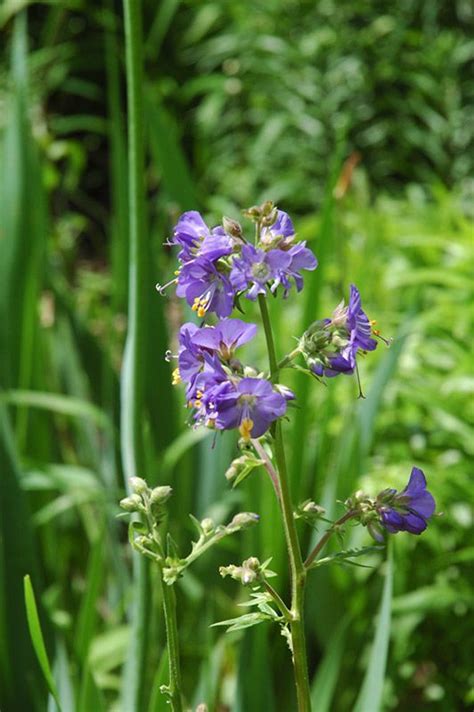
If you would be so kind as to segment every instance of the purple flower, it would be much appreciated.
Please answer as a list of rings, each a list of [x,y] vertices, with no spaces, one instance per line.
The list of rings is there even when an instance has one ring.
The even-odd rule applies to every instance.
[[[181,326],[179,336],[178,366],[173,375],[173,382],[177,383],[181,380],[187,384],[187,397],[189,398],[193,389],[194,383],[197,376],[204,368],[204,356],[202,351],[198,346],[194,344],[193,337],[198,330],[199,332],[199,327],[191,322],[187,322]]]
[[[353,285],[351,285],[349,303],[347,311],[347,327],[350,333],[352,346],[365,351],[373,351],[377,346],[377,341],[371,337],[372,331],[372,327],[370,322],[361,305],[361,299],[359,290]]]
[[[174,228],[173,237],[171,244],[176,244],[182,246],[178,258],[185,263],[198,257],[204,257],[212,262],[224,256],[229,255],[232,251],[232,241],[221,226],[214,228],[210,230],[200,215],[197,211],[189,211],[182,214]]]
[[[356,357],[359,351],[373,351],[377,346],[377,341],[371,337],[372,326],[361,305],[361,298],[358,289],[351,284],[349,304],[345,307],[343,302],[336,308],[331,319],[325,319],[312,325],[303,337],[302,342],[302,351],[311,370],[318,376],[334,377],[340,374],[352,374],[356,366]]]
[[[393,489],[385,490],[377,496],[376,508],[380,518],[380,523],[388,532],[393,533],[404,531],[419,535],[427,528],[427,521],[433,514],[435,510],[435,501],[432,495],[426,490],[427,483],[423,471],[417,467],[413,467],[408,484],[402,492],[398,493]]]
[[[277,276],[270,290],[274,292],[281,283],[284,289],[285,298],[291,286],[290,278],[294,279],[298,293],[303,287],[303,279],[299,271],[304,269],[312,271],[317,267],[318,263],[316,258],[310,249],[306,247],[306,242],[301,242],[291,247],[285,254],[291,258],[289,265],[280,267],[277,272]]]
[[[199,329],[194,333],[193,338],[194,344],[202,348],[217,352],[223,360],[228,361],[232,358],[236,348],[248,342],[255,336],[257,329],[257,325],[246,323],[239,319],[232,319],[226,318],[221,320],[216,326],[209,326]]]
[[[232,362],[232,368],[240,367],[240,363],[232,360],[236,349],[253,338],[257,328],[255,324],[248,324],[239,319],[223,319],[215,326],[204,326],[200,328],[196,324],[189,322],[183,324],[180,330],[179,337],[178,368],[174,371],[173,380],[175,384],[183,381],[186,385],[186,397],[188,401],[194,399],[198,390],[202,392],[210,386],[220,383],[228,377],[222,367],[219,359],[225,362]]]
[[[232,312],[234,300],[234,290],[229,279],[223,272],[219,271],[211,261],[201,257],[185,263],[179,273],[176,292],[177,296],[184,297],[193,310],[197,312],[199,317],[204,317],[207,312],[214,312],[221,317],[226,317]]]
[[[270,250],[267,252],[261,249],[256,248],[250,244],[245,244],[242,249],[242,254],[241,258],[235,258],[230,276],[231,283],[236,290],[242,292],[248,289],[247,297],[252,300],[256,299],[258,294],[266,294],[266,286],[268,282],[277,278],[278,271],[289,267],[291,263],[291,257],[286,253],[280,250]]]
[[[295,237],[295,230],[291,219],[285,211],[278,210],[276,219],[272,226],[262,228],[260,239],[262,244],[266,245],[279,246],[283,244],[290,244]]]
[[[256,378],[243,378],[236,384],[224,384],[213,394],[212,407],[216,414],[214,420],[215,427],[224,430],[238,428],[242,437],[247,439],[260,437],[269,427],[271,423],[286,413],[286,400],[284,396],[274,390],[270,382],[264,379]]]

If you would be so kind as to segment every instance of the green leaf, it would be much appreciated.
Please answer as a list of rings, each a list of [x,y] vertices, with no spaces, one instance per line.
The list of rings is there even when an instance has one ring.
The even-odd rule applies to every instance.
[[[105,533],[102,531],[102,535],[98,537],[90,554],[85,580],[86,580],[86,589],[82,599],[78,617],[75,639],[78,658],[82,660],[86,659],[90,644],[93,637],[98,615],[96,608],[98,598],[101,588],[105,572],[104,562],[104,558]]]
[[[313,708],[319,712],[329,712],[345,650],[346,637],[348,626],[348,618],[344,617],[335,631],[328,643],[326,652],[319,667],[311,688],[311,700]]]
[[[333,554],[315,561],[308,567],[308,570],[330,563],[352,563],[350,560],[357,557],[376,552],[382,551],[385,547],[373,545],[374,546],[368,546],[337,552]]]
[[[271,616],[263,613],[249,613],[235,618],[222,621],[212,624],[211,627],[228,626],[226,631],[227,633],[251,627],[266,621],[271,621],[275,619]]]
[[[393,577],[393,556],[392,545],[390,541],[387,550],[387,557],[385,579],[380,607],[376,625],[376,631],[365,676],[353,712],[380,712],[381,708],[383,689],[390,636]]]
[[[36,391],[18,390],[10,390],[1,394],[0,401],[11,405],[32,407],[51,411],[58,414],[87,419],[93,421],[96,425],[105,429],[113,429],[110,421],[104,411],[87,401],[61,394],[56,394]]]
[[[27,574],[24,578],[24,594],[28,624],[31,638],[35,652],[49,690],[50,691],[59,707],[60,707],[59,697],[53,677],[47,653],[41,629],[35,598],[30,576]]]

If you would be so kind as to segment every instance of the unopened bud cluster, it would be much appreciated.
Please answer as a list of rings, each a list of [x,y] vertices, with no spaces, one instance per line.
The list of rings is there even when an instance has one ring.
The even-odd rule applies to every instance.
[[[155,519],[161,519],[163,514],[163,506],[172,495],[172,488],[169,486],[159,486],[154,488],[150,488],[144,479],[137,477],[132,477],[129,481],[132,492],[130,495],[120,501],[121,508],[130,513],[149,514]]]
[[[241,566],[231,565],[220,567],[219,572],[222,577],[230,576],[231,578],[240,582],[245,586],[258,583],[276,575],[274,572],[268,569],[269,559],[262,564],[257,557],[250,557],[242,562]]]
[[[317,504],[313,501],[308,499],[301,503],[297,508],[295,512],[295,519],[303,519],[309,522],[322,518],[326,513],[325,508]]]

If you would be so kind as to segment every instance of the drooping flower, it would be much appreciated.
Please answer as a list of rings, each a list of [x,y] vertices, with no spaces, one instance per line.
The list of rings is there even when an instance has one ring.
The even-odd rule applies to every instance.
[[[225,273],[217,269],[214,263],[203,257],[199,257],[184,264],[178,275],[176,295],[184,298],[201,319],[208,312],[214,312],[220,317],[227,317],[232,312],[235,294],[231,283]]]
[[[380,524],[390,533],[396,533],[400,531],[406,531],[419,536],[427,527],[428,521],[435,511],[435,501],[432,495],[427,489],[427,483],[423,470],[413,466],[407,486],[399,493],[394,489],[387,489],[380,493],[376,500],[376,509],[380,518]]]
[[[362,308],[359,290],[351,284],[349,304],[345,306],[343,302],[335,309],[332,317],[314,323],[304,335],[301,341],[301,350],[310,368],[315,375],[333,377],[341,374],[352,374],[356,366],[356,357],[359,351],[365,352],[374,350],[377,346],[377,341],[371,337],[372,325]]]

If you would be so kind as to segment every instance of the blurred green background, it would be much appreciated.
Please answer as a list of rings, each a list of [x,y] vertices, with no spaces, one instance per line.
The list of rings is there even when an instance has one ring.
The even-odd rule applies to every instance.
[[[163,244],[181,210],[200,209],[212,223],[264,199],[273,199],[293,217],[299,235],[307,240],[319,258],[320,268],[306,278],[305,291],[271,307],[281,356],[310,321],[328,315],[355,281],[369,314],[393,344],[363,361],[360,369],[367,400],[358,401],[355,381],[341,378],[323,387],[290,373],[286,382],[296,390],[299,405],[285,427],[295,501],[311,496],[336,515],[342,501],[360,486],[374,493],[387,486],[404,487],[413,463],[423,468],[443,516],[433,520],[423,537],[396,536],[392,635],[384,691],[384,710],[471,710],[474,704],[472,484],[470,469],[473,451],[472,297],[474,189],[474,10],[469,0],[336,1],[192,2],[144,0],[147,249],[143,345],[145,476],[150,482],[173,485],[169,528],[185,551],[192,533],[187,513],[223,520],[242,508],[261,514],[259,527],[220,544],[179,582],[178,596],[185,690],[190,706],[205,700],[210,710],[247,712],[293,710],[290,656],[278,631],[264,627],[229,636],[209,624],[238,614],[246,593],[218,576],[219,565],[272,556],[277,588],[285,595],[285,549],[272,490],[261,470],[233,491],[222,475],[236,451],[234,434],[213,439],[187,429],[182,390],[172,388],[164,351],[175,344],[177,325],[189,316],[171,292],[163,299],[154,288],[175,270],[174,255]],[[130,549],[117,504],[125,490],[120,458],[120,370],[127,323],[128,238],[126,112],[122,7],[113,0],[34,3],[5,0],[0,7],[0,380],[0,706],[3,712],[58,709],[46,688],[31,645],[23,602],[23,574],[32,575],[48,653],[64,711],[127,710],[123,665],[130,646],[129,610],[133,596]],[[383,557],[374,555],[369,568],[333,567],[311,574],[307,608],[308,646],[316,712],[352,710],[363,680],[382,588]],[[140,712],[168,709],[158,687],[167,679],[159,587],[151,571],[148,651]],[[248,360],[263,364],[263,343],[247,348]],[[347,534],[347,545],[368,543],[365,530]],[[301,528],[304,549],[310,546],[312,530]],[[256,316],[249,304],[245,319]]]

